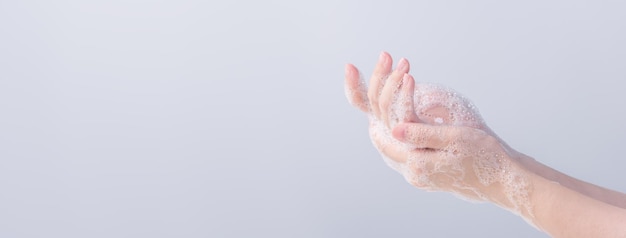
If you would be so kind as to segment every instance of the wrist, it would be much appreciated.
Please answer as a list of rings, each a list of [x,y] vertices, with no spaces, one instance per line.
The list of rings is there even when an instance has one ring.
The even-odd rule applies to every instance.
[[[521,216],[527,219],[533,216],[533,213],[530,198],[533,187],[533,183],[532,179],[535,174],[530,171],[511,155],[508,155],[499,160],[500,165],[497,166],[498,172],[494,174],[497,178],[496,182],[483,187],[483,190],[487,200],[503,208]]]

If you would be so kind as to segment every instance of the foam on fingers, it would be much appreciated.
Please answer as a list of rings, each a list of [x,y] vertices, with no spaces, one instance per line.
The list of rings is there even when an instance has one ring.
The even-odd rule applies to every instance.
[[[378,117],[380,114],[378,103],[378,99],[382,92],[383,87],[387,79],[391,73],[392,63],[393,63],[390,55],[386,52],[381,52],[377,63],[369,82],[369,88],[367,92],[367,96],[371,105],[371,110],[374,116]]]
[[[415,85],[414,101],[416,113],[420,119],[435,125],[445,125],[464,126],[476,128],[480,128],[484,127],[484,122],[477,109],[472,102],[453,90],[441,85],[425,83],[421,83]]]
[[[530,185],[523,171],[518,170],[511,158],[507,154],[504,144],[487,130],[483,131],[486,127],[477,109],[469,100],[452,90],[442,86],[433,84],[416,84],[413,94],[408,96],[396,91],[390,110],[390,125],[406,121],[406,110],[413,112],[421,122],[436,126],[442,130],[422,134],[418,131],[407,132],[416,134],[410,136],[414,143],[402,143],[393,137],[388,125],[371,115],[371,133],[384,139],[374,143],[388,165],[402,174],[409,183],[420,188],[435,191],[447,191],[469,200],[478,201],[491,201],[518,214],[523,214],[532,217],[533,211],[530,202]],[[385,146],[403,147],[409,156],[405,158],[390,158],[381,149]],[[431,138],[447,142],[434,148],[415,147],[415,144],[432,144]],[[443,133],[444,126],[458,126],[463,133]],[[441,138],[431,137],[438,134]]]

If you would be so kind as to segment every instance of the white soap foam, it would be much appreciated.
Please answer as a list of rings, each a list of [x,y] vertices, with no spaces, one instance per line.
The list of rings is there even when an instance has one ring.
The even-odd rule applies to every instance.
[[[502,188],[506,201],[491,201],[520,214],[528,214],[532,217],[529,194],[530,189],[528,181],[521,172],[514,171],[509,158],[497,153],[490,153],[483,149],[475,153],[466,145],[452,144],[446,149],[447,153],[440,153],[424,151],[415,152],[416,148],[400,142],[393,138],[389,127],[374,117],[370,116],[371,127],[370,131],[372,138],[378,138],[382,144],[376,147],[382,153],[387,146],[404,149],[410,155],[405,163],[400,163],[383,155],[385,162],[395,170],[401,173],[410,184],[423,189],[437,191],[446,190],[460,197],[474,201],[490,200],[477,186],[481,185],[485,187],[498,186]],[[477,109],[471,102],[457,93],[443,86],[432,84],[416,84],[415,92],[413,96],[413,110],[420,120],[435,125],[445,124],[455,126],[462,126],[488,130]],[[395,96],[390,111],[391,126],[400,121],[406,121],[407,105],[411,104],[410,98]],[[472,185],[466,181],[474,177],[480,185]],[[445,109],[433,112],[433,109]],[[473,164],[462,164],[469,161]],[[443,111],[447,115],[440,115]]]

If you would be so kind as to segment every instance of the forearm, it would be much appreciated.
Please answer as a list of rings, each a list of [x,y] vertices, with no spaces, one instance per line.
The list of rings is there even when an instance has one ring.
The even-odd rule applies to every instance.
[[[599,201],[579,193],[571,189],[549,180],[543,177],[530,173],[530,179],[533,187],[531,195],[531,202],[533,206],[533,213],[531,217],[527,217],[537,226],[554,237],[566,237],[570,238],[581,237],[626,237],[626,210]]]
[[[582,194],[611,205],[626,209],[626,194],[615,191],[592,184],[572,177],[560,172],[541,163],[526,155],[520,155],[520,163],[530,171],[546,179],[558,183],[563,186]]]

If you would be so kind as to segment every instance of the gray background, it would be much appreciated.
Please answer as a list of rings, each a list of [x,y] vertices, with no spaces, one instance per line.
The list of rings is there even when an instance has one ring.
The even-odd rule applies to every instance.
[[[430,193],[414,189],[383,163],[369,141],[365,116],[349,106],[343,92],[343,65],[351,61],[369,75],[381,49],[410,60],[417,80],[446,84],[469,97],[477,104],[489,125],[515,148],[573,176],[626,192],[623,173],[626,135],[623,82],[626,78],[626,4],[622,1],[266,1],[0,1],[0,6],[0,237],[546,237],[519,218],[490,204],[472,204],[443,193]]]

